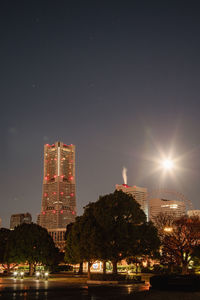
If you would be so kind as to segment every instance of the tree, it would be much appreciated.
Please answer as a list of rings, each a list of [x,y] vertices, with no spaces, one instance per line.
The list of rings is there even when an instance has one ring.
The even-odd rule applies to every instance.
[[[79,273],[82,273],[82,269],[83,261],[88,261],[88,278],[90,278],[90,269],[92,261],[93,261],[99,257],[98,252],[99,254],[98,247],[98,227],[93,216],[89,214],[88,215],[89,211],[86,211],[82,217],[77,217],[75,222],[68,225],[67,228],[66,237],[65,260],[66,262],[74,264],[75,263],[80,263]]]
[[[174,222],[177,218],[177,216],[173,213],[165,213],[161,212],[155,217],[154,217],[153,221],[158,231],[158,234],[161,241],[165,236],[173,227]]]
[[[1,228],[0,231],[0,263],[3,264],[3,267],[7,268],[7,269],[9,273],[10,268],[10,264],[9,260],[6,255],[6,251],[8,239],[11,232],[10,230],[5,228]]]
[[[30,224],[23,224],[18,226],[13,230],[9,236],[7,245],[6,250],[6,257],[8,261],[13,262],[22,263],[28,262],[29,266],[29,274],[32,275],[34,270],[34,266],[38,263],[42,263],[46,265],[53,265],[58,256],[59,250],[56,248],[52,238],[48,233],[46,229],[36,224],[32,223]]]
[[[72,264],[80,264],[79,270],[79,274],[82,274],[83,272],[83,259],[81,251],[80,242],[81,227],[80,226],[80,217],[77,217],[75,223],[71,223],[67,225],[66,236],[66,240],[65,255],[64,260],[65,258],[65,262]]]
[[[164,237],[162,241],[162,261],[166,264],[177,265],[182,268],[182,274],[186,274],[188,271],[188,265],[196,251],[197,248],[200,244],[200,219],[197,217],[193,217],[189,218],[185,216],[178,219],[174,220],[172,230],[167,233]]]
[[[130,245],[134,243],[136,236],[135,234],[136,228],[145,222],[146,218],[145,214],[140,208],[140,206],[131,195],[125,193],[121,191],[115,191],[114,193],[99,197],[99,200],[95,203],[91,203],[86,206],[84,214],[90,216],[94,216],[94,224],[96,224],[96,238],[98,258],[104,261],[111,260],[113,267],[113,273],[117,274],[117,262],[127,257],[130,250]]]
[[[145,222],[134,228],[134,237],[135,238],[130,241],[130,246],[128,254],[127,262],[130,264],[131,263],[135,263],[136,265],[136,273],[137,271],[137,266],[141,259],[148,258],[158,258],[159,254],[160,240],[158,236],[157,229],[153,224],[151,221],[149,222]]]
[[[106,261],[111,261],[113,265],[113,273],[117,273],[117,262],[136,253],[149,253],[157,247],[159,241],[157,235],[156,230],[152,223],[146,223],[146,218],[145,213],[141,210],[139,205],[132,196],[121,191],[115,191],[114,193],[99,197],[98,201],[94,203],[90,203],[85,207],[83,216],[76,218],[75,222],[67,228],[66,252],[65,256],[66,262],[76,263],[80,263],[83,261],[88,261],[88,277],[90,277],[90,267],[92,262],[98,259],[104,262],[104,274],[106,269],[105,270]]]

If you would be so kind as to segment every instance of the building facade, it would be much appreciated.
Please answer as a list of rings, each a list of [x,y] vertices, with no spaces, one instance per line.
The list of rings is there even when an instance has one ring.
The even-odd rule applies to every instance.
[[[125,193],[132,195],[135,199],[140,205],[142,210],[143,210],[146,215],[146,216],[148,220],[148,210],[147,193],[147,188],[135,186],[129,186],[126,184],[118,185],[117,183],[116,188],[117,191],[121,190]]]
[[[15,227],[24,223],[29,224],[31,224],[32,220],[32,217],[30,213],[22,213],[18,214],[15,214],[11,215],[10,222],[10,229],[13,230],[14,230]]]
[[[183,201],[173,200],[164,199],[156,198],[151,198],[153,199],[149,199],[149,219],[152,221],[154,221],[155,217],[161,213],[173,215],[174,218],[177,218],[182,216],[186,214],[186,206],[184,202]]]
[[[187,213],[188,216],[191,217],[199,217],[200,219],[200,210],[188,210]]]
[[[66,145],[61,142],[57,142],[52,145],[46,144],[44,147],[44,164],[43,185],[43,189],[41,211],[40,215],[38,217],[38,224],[48,230],[52,236],[57,245],[61,248],[62,241],[64,240],[64,233],[68,224],[75,221],[76,213],[76,202],[75,179],[75,145]]]

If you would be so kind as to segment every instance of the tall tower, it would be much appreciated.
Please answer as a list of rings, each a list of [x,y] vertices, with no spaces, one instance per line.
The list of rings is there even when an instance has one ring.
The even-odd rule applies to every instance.
[[[63,241],[64,237],[64,233],[66,229],[66,225],[70,223],[75,221],[76,213],[76,206],[75,183],[75,145],[66,145],[61,142],[57,142],[52,145],[46,144],[44,147],[44,167],[43,188],[42,203],[41,212],[38,218],[38,222],[41,226],[46,228],[52,236],[57,245],[59,246],[59,242]]]

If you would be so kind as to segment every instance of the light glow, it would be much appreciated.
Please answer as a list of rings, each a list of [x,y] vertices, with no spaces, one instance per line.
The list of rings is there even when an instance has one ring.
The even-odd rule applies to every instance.
[[[166,232],[172,232],[173,230],[173,228],[171,227],[165,227],[164,230]]]
[[[169,169],[167,170],[173,169],[174,165],[173,161],[169,159],[167,159],[163,161],[162,164],[162,165],[164,169]]]

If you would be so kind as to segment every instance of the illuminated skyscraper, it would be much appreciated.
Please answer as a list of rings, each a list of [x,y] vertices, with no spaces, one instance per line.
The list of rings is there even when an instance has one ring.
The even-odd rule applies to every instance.
[[[52,145],[46,144],[44,147],[44,170],[43,185],[42,206],[40,215],[38,217],[38,222],[41,226],[46,228],[52,236],[57,245],[59,246],[59,242],[62,242],[64,238],[64,234],[66,229],[66,225],[70,223],[75,221],[76,213],[76,206],[75,183],[75,145],[66,145],[61,142],[57,142]]]

